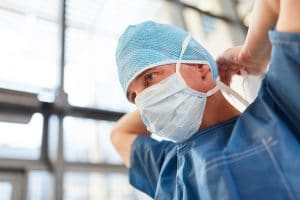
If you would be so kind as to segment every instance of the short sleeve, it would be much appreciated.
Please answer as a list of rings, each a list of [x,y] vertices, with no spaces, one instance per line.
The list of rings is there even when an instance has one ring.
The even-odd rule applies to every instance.
[[[130,184],[149,195],[153,198],[154,197],[160,174],[162,167],[166,164],[175,168],[177,167],[176,163],[169,163],[175,161],[174,157],[176,156],[176,147],[175,143],[167,141],[158,141],[146,136],[138,136],[135,140],[132,146],[131,152],[131,156],[129,172],[129,178]]]
[[[300,133],[300,128],[299,124],[300,120],[300,34],[296,34],[284,32],[279,32],[274,30],[269,32],[269,36],[272,44],[272,52],[270,66],[268,73],[266,77],[267,85],[268,90],[271,95],[273,100],[277,104],[280,109],[280,116],[289,124],[292,129],[298,133]]]

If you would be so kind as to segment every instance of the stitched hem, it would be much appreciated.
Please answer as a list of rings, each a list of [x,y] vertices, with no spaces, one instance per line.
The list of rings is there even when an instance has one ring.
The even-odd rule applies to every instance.
[[[233,163],[238,161],[249,157],[257,154],[261,152],[267,151],[264,145],[265,144],[260,144],[260,145],[242,152],[230,154],[225,157],[221,156],[208,161],[207,164],[206,170],[209,171],[218,167],[219,167],[228,163]],[[279,143],[278,142],[278,141],[271,138],[269,138],[266,141],[269,147],[271,147]]]
[[[300,44],[300,34],[298,33],[283,32],[279,32],[275,30],[271,30],[273,31],[269,31],[269,37],[272,43],[272,44],[277,45],[294,45],[299,46]]]

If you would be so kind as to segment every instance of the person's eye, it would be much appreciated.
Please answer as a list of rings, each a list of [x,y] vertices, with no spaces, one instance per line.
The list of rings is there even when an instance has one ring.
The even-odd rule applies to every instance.
[[[145,77],[145,86],[148,87],[154,84],[157,78],[158,74],[156,73],[148,73],[150,74],[146,74]]]

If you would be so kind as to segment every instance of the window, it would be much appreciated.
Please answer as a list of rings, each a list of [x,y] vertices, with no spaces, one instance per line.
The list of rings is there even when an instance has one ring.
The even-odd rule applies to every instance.
[[[1,63],[0,68],[1,72],[0,77],[0,87],[29,91],[39,93],[55,89],[58,84],[58,66],[59,40],[57,18],[58,8],[58,1],[21,1],[1,1],[0,14],[0,41]]]
[[[159,0],[136,0],[128,1],[124,0],[102,1],[88,1],[74,1],[70,0],[68,4],[67,15],[68,24],[66,40],[66,91],[69,95],[69,102],[73,105],[98,108],[116,111],[123,111],[125,112],[133,110],[135,107],[126,100],[125,94],[122,90],[118,80],[117,70],[115,60],[115,51],[118,38],[129,24],[134,24],[155,18],[161,14],[156,12],[163,6],[163,1]]]
[[[37,113],[32,116],[31,121],[27,124],[14,123],[4,122],[0,122],[0,158],[9,158],[32,159],[38,159],[40,155],[41,141],[42,134],[43,118],[41,114]]]
[[[183,26],[215,56],[234,44],[233,40],[244,36],[235,30],[240,29],[223,20],[232,14],[227,8],[235,6],[231,1],[225,2],[226,8],[220,5],[221,1],[215,0],[206,1],[190,0],[181,0],[177,2],[161,0],[66,0],[66,25],[64,30],[61,29],[61,6],[64,1],[56,0],[0,0],[0,89],[1,97],[0,108],[4,103],[17,104],[14,108],[8,108],[4,111],[0,110],[0,143],[0,199],[20,199],[27,193],[28,200],[42,200],[62,199],[67,200],[96,199],[149,200],[148,196],[135,190],[129,185],[128,176],[120,158],[110,141],[110,132],[115,122],[104,120],[86,119],[91,109],[86,108],[101,109],[107,111],[128,112],[137,108],[132,104],[128,103],[119,83],[115,58],[115,52],[118,38],[128,25],[138,23],[149,20]],[[238,0],[237,15],[246,21],[249,4],[246,0]],[[66,103],[67,107],[59,107],[53,102],[57,94],[67,93],[68,97],[67,102],[57,97],[56,101]],[[63,67],[60,61],[62,49],[61,36],[65,32],[65,63]],[[82,107],[80,113],[76,113],[77,117],[65,116],[65,112],[73,115],[73,108],[69,109],[69,105]],[[24,109],[30,112],[35,112],[29,122],[25,124],[27,114],[17,114]],[[61,67],[65,70],[63,81],[64,85],[60,85],[60,78]],[[200,14],[197,9],[208,12],[212,15],[223,15],[216,17]],[[8,163],[13,166],[14,170],[7,169],[6,159],[15,159]],[[9,98],[4,99],[5,88],[11,91]],[[64,194],[60,194],[61,188],[62,178]],[[28,97],[29,101],[23,100],[22,95]],[[5,121],[16,121],[24,123],[4,122]],[[16,93],[20,90],[30,93]],[[46,159],[48,150],[50,162]],[[40,157],[42,148],[44,153]],[[181,2],[183,6],[177,6]]]
[[[110,173],[103,174],[97,173],[84,173],[66,172],[64,179],[65,180],[64,187],[64,200],[80,200],[84,199],[95,200],[101,199],[118,200],[122,199],[123,200],[150,200],[150,198],[144,194],[141,193],[133,189],[128,183],[128,179],[127,175],[122,174]]]
[[[28,181],[28,200],[52,200],[54,195],[53,195],[54,190],[53,179],[52,175],[48,172],[46,171],[40,171],[34,170],[36,171],[31,171],[29,172]]]
[[[88,119],[77,118],[71,117],[66,117],[64,120],[64,139],[65,145],[64,151],[65,159],[68,161],[86,162],[97,163],[101,162],[113,164],[120,164],[122,163],[120,158],[116,151],[113,147],[110,140],[110,132],[114,122],[104,121],[99,121]]]
[[[12,184],[9,182],[1,182],[0,180],[0,199],[3,200],[10,200],[12,195]]]

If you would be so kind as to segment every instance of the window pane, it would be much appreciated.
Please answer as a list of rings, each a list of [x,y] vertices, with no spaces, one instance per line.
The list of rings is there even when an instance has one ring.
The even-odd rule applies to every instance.
[[[64,200],[80,200],[84,199],[95,200],[101,199],[118,200],[122,199],[123,200],[150,200],[149,197],[133,189],[129,184],[127,175],[123,174],[111,174],[89,173],[81,173],[69,172],[65,174],[64,185]]]
[[[9,0],[11,1],[0,1],[0,43],[1,61],[0,68],[1,72],[0,77],[0,87],[24,90],[28,90],[38,92],[43,89],[46,90],[55,88],[58,83],[58,58],[59,48],[57,16],[56,14],[59,12],[58,5],[58,0],[50,1],[37,0],[25,1]]]
[[[30,173],[29,171],[28,182],[28,200],[51,200],[55,198],[53,198],[54,184],[53,186],[54,182],[52,175],[49,172],[45,171],[31,171]]]
[[[58,116],[54,115],[51,115],[49,119],[49,125],[48,147],[49,158],[51,161],[52,162],[56,162],[58,153],[58,149],[59,135],[59,120]]]
[[[70,117],[66,117],[63,122],[64,128],[64,155],[66,160],[71,161],[88,162],[97,163],[102,162],[116,164],[120,164],[121,160],[119,156],[113,147],[110,140],[110,131],[114,123],[106,121],[100,121]]]
[[[67,29],[66,36],[67,40],[66,45],[66,90],[69,95],[70,104],[75,105],[93,107],[118,111],[127,111],[132,110],[136,107],[128,103],[118,81],[117,70],[115,60],[115,52],[117,40],[120,35],[128,25],[133,24],[152,19],[160,19],[159,15],[166,14],[158,10],[164,6],[164,1],[158,0],[100,0],[96,1],[74,0],[70,0],[68,4],[67,15],[69,27]]]
[[[12,184],[9,182],[0,182],[0,199],[3,200],[11,200],[12,192]]]
[[[34,159],[38,159],[40,154],[41,142],[42,133],[43,119],[42,114],[37,113],[32,116],[31,121],[27,124],[12,123],[4,122],[0,122],[0,157],[5,158],[15,158]]]

